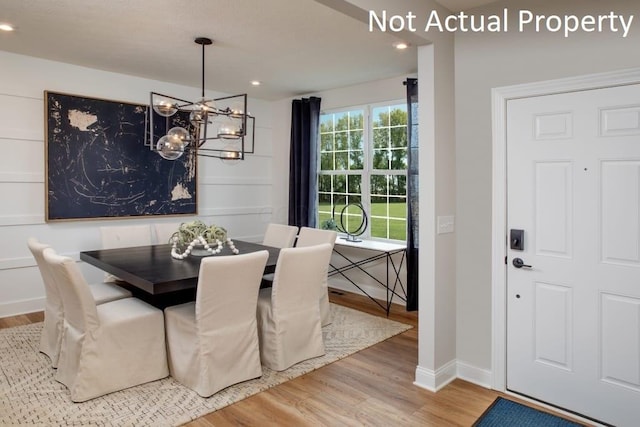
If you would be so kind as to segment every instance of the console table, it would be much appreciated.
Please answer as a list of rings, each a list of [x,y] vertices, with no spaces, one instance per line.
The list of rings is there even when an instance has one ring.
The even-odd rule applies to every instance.
[[[339,274],[352,284],[379,306],[389,315],[391,305],[394,297],[397,297],[406,303],[406,288],[400,277],[400,272],[406,258],[406,245],[394,243],[370,240],[363,240],[359,242],[353,242],[349,241],[344,238],[339,237],[336,241],[334,247],[334,253],[338,255],[347,262],[344,266],[337,267],[330,263],[331,268],[328,274],[329,277]],[[367,275],[386,290],[386,305],[382,305],[378,300],[374,298],[345,273],[352,269],[357,269]],[[380,280],[364,268],[366,265],[382,259],[386,260],[386,276],[384,281]],[[344,248],[355,248],[366,251],[371,255],[362,259],[352,259],[354,256],[348,257],[344,254]],[[392,257],[400,253],[402,254],[399,262]]]

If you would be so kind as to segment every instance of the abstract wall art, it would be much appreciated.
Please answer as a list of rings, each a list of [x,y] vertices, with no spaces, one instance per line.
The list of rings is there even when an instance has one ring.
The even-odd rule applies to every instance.
[[[53,221],[135,217],[169,215],[197,215],[197,176],[195,155],[190,151],[177,160],[165,160],[145,145],[147,105],[113,101],[45,91],[45,161],[46,165],[45,186],[46,221]],[[189,117],[176,115],[167,126],[184,126]]]

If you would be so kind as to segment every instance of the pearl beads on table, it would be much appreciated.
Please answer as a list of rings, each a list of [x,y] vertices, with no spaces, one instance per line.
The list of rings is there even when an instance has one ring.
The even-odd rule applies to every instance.
[[[211,247],[204,237],[199,236],[190,243],[182,253],[178,252],[177,242],[174,240],[172,245],[171,256],[175,259],[181,260],[187,258],[192,252],[196,245],[201,245],[212,255],[220,254],[222,252],[224,244],[220,239],[216,239],[216,247]],[[239,251],[235,246],[231,238],[227,237],[226,243],[234,255],[239,254]]]

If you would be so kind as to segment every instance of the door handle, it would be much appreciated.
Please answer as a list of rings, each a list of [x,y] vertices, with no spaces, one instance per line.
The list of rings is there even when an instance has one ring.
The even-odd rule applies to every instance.
[[[516,268],[533,268],[531,267],[533,266],[524,264],[524,261],[520,258],[514,258],[512,262],[513,266]]]

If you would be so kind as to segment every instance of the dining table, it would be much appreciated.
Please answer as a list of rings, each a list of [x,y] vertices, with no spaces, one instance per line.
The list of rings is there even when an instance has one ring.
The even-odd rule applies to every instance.
[[[160,308],[195,300],[200,266],[202,259],[209,256],[236,256],[226,244],[220,253],[201,256],[191,255],[183,259],[176,259],[171,256],[172,245],[168,244],[151,245],[110,249],[102,249],[79,252],[81,260],[119,278],[117,284],[131,291],[134,296]],[[234,245],[240,254],[266,250],[269,254],[265,268],[265,274],[274,272],[280,250],[281,249],[247,241],[234,240]]]

